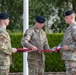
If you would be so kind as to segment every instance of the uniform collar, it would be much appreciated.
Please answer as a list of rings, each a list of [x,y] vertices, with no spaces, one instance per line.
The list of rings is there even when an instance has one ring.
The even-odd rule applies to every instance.
[[[5,27],[1,26],[0,27],[0,28],[7,29]]]
[[[69,29],[73,27],[74,26],[76,26],[76,22],[74,22],[74,23],[70,25],[67,29]]]
[[[34,30],[37,32],[40,32],[42,30],[39,30],[35,27],[37,26],[34,26]]]

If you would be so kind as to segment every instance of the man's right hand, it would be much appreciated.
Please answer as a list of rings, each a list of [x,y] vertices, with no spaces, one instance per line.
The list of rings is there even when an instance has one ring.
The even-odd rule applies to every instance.
[[[18,52],[17,51],[17,49],[16,48],[12,48],[12,53]]]
[[[31,47],[32,51],[37,51],[39,49],[35,46],[33,46]]]

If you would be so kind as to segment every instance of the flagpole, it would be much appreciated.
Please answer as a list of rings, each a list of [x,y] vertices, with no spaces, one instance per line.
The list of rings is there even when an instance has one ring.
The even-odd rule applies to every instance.
[[[23,35],[25,32],[29,27],[29,0],[23,0]],[[23,75],[28,75],[28,66],[27,57],[28,53],[26,52],[24,52],[23,55]]]

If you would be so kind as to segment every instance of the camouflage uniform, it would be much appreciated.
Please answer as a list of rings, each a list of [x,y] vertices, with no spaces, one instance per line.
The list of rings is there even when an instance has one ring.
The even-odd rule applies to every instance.
[[[66,29],[63,40],[61,44],[61,46],[67,45],[69,48],[69,50],[61,50],[62,55],[62,59],[65,61],[66,71],[66,75],[76,75],[76,23],[75,23],[71,25]]]
[[[0,75],[9,75],[8,72],[9,74],[10,61],[10,55],[12,54],[11,45],[9,34],[7,32],[5,28],[4,30],[4,28],[0,26]]]
[[[40,49],[47,49],[45,50],[49,49],[48,41],[47,40],[45,32],[41,29],[40,31],[36,29],[35,25],[34,27],[30,28],[31,29],[26,30],[26,32],[23,37],[21,42],[24,47],[28,47],[29,48],[33,45]],[[45,60],[44,53],[40,53],[40,52],[35,51],[33,52],[29,52],[28,55],[28,61],[29,71],[29,75],[44,75],[44,64]]]

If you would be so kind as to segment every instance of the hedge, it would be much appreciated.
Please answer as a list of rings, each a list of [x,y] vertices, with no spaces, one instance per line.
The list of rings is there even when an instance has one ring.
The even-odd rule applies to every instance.
[[[60,72],[65,71],[64,61],[61,59],[61,56],[59,52],[55,52],[53,53],[45,53],[45,60],[46,58],[45,63],[45,71],[48,72]],[[14,66],[14,68],[12,64],[10,67],[10,72],[22,72],[23,70],[23,53],[19,53],[17,51],[14,55],[13,53]],[[55,33],[53,34],[47,34],[48,42],[50,46],[51,49],[53,47],[56,46],[61,42],[63,35],[62,33]],[[22,33],[10,33],[11,41],[12,43],[12,47],[21,48],[22,47],[21,44]]]

